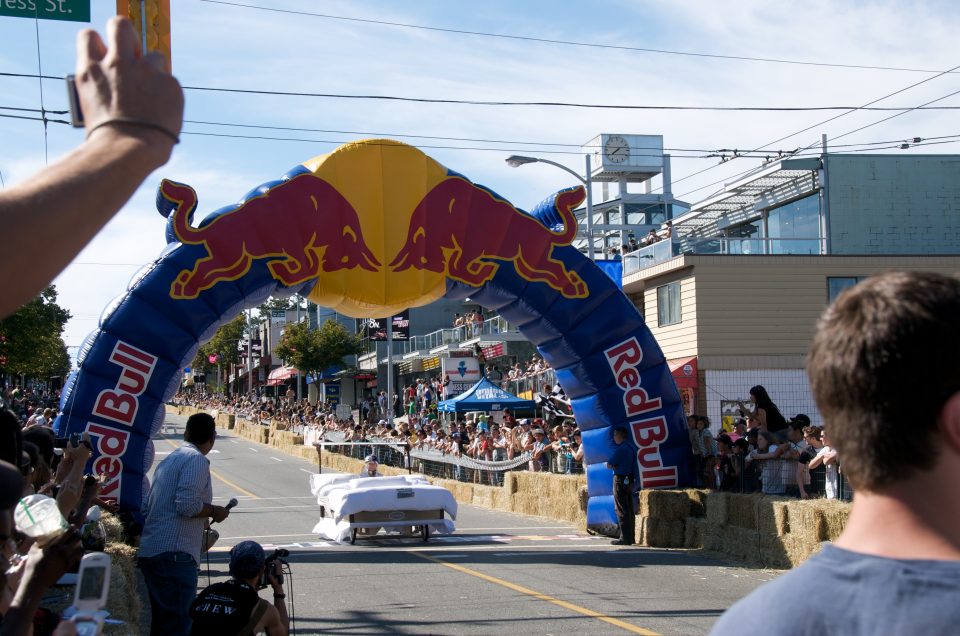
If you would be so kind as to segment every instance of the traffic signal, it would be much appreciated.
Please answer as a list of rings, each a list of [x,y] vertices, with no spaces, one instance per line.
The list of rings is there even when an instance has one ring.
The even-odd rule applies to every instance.
[[[146,52],[158,51],[164,55],[172,69],[171,40],[170,0],[117,0],[117,14],[128,18],[132,21],[142,48]]]

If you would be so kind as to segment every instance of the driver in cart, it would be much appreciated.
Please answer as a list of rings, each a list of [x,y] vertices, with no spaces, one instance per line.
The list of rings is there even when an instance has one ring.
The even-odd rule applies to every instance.
[[[364,468],[360,473],[360,477],[381,477],[382,475],[378,470],[379,464],[376,455],[371,454],[365,457],[365,464]]]

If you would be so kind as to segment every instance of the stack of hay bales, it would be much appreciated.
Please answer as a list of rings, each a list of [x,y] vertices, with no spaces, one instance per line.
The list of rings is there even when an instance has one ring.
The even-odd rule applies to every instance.
[[[690,516],[691,500],[684,491],[655,490],[641,490],[640,495],[640,518],[636,525],[637,533],[636,542],[640,545],[669,548],[683,547],[686,533],[685,525]]]

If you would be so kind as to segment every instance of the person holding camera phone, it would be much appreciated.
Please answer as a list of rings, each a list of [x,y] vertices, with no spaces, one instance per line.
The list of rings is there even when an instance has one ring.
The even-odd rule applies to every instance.
[[[265,631],[268,636],[287,636],[289,628],[289,619],[286,608],[281,571],[281,561],[277,558],[267,559],[261,545],[248,539],[231,548],[229,568],[231,579],[225,582],[215,583],[202,590],[191,605],[189,612],[193,622],[190,634],[204,635],[213,634],[247,636]],[[270,585],[273,589],[274,605],[260,598],[257,589]]]

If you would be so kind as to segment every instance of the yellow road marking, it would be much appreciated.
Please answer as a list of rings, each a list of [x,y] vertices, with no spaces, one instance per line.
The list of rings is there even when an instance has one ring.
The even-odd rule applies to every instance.
[[[569,610],[610,624],[632,633],[648,636],[658,636],[657,633],[629,623],[602,614],[593,610],[549,596],[511,582],[476,571],[454,563],[450,563],[416,551],[410,553],[426,560],[439,564],[457,571],[509,589],[556,605]]]
[[[228,486],[249,497],[252,499],[260,499],[260,497],[228,480],[212,469],[210,469],[210,474]],[[166,437],[162,438],[175,448],[179,447]]]

